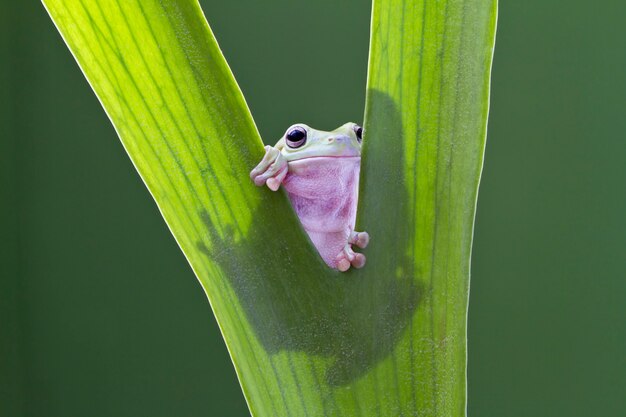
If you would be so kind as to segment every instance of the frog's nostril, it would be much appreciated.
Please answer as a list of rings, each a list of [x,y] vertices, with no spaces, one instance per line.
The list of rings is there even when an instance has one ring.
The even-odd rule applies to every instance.
[[[335,141],[339,142],[343,142],[349,140],[349,137],[342,135],[338,136],[330,137],[327,139],[328,143],[331,143]]]

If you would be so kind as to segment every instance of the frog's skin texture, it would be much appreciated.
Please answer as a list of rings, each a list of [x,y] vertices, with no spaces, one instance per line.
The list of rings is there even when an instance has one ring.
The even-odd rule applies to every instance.
[[[265,155],[261,161],[250,173],[251,178],[257,186],[267,185],[272,191],[277,191],[281,183],[287,192],[292,205],[302,224],[321,256],[328,266],[345,272],[351,267],[360,268],[364,266],[366,260],[365,256],[352,250],[352,244],[364,249],[369,241],[369,235],[365,232],[354,232],[358,198],[358,189],[361,155],[361,141],[362,129],[354,123],[347,123],[331,132],[315,130],[304,124],[297,124],[290,127],[274,147],[265,146]]]

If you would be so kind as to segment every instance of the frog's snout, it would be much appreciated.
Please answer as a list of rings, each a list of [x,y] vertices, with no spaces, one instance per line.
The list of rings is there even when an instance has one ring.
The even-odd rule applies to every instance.
[[[332,144],[333,142],[342,143],[346,143],[350,142],[350,137],[346,135],[335,135],[333,136],[329,136],[329,137],[325,139],[328,144]]]

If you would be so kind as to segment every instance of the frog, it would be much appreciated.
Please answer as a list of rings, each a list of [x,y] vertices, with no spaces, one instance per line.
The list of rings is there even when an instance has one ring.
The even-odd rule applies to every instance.
[[[366,262],[366,255],[353,251],[352,244],[364,249],[370,241],[369,233],[355,231],[358,198],[363,128],[355,123],[349,122],[331,131],[316,130],[303,123],[295,124],[289,127],[274,146],[266,145],[264,157],[250,173],[250,177],[256,186],[266,186],[273,191],[277,191],[282,185],[300,222],[322,259],[329,267],[344,272],[351,268],[362,268]]]

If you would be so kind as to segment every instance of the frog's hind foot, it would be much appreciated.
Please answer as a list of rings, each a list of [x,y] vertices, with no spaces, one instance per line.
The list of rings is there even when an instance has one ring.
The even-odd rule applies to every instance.
[[[347,244],[337,257],[336,260],[337,269],[342,272],[347,271],[351,266],[358,269],[363,267],[366,261],[366,257],[360,253],[355,253],[350,246],[350,244]]]
[[[352,231],[350,234],[349,242],[350,244],[354,244],[360,248],[364,248],[368,246],[369,240],[369,234],[366,232],[360,232]]]

